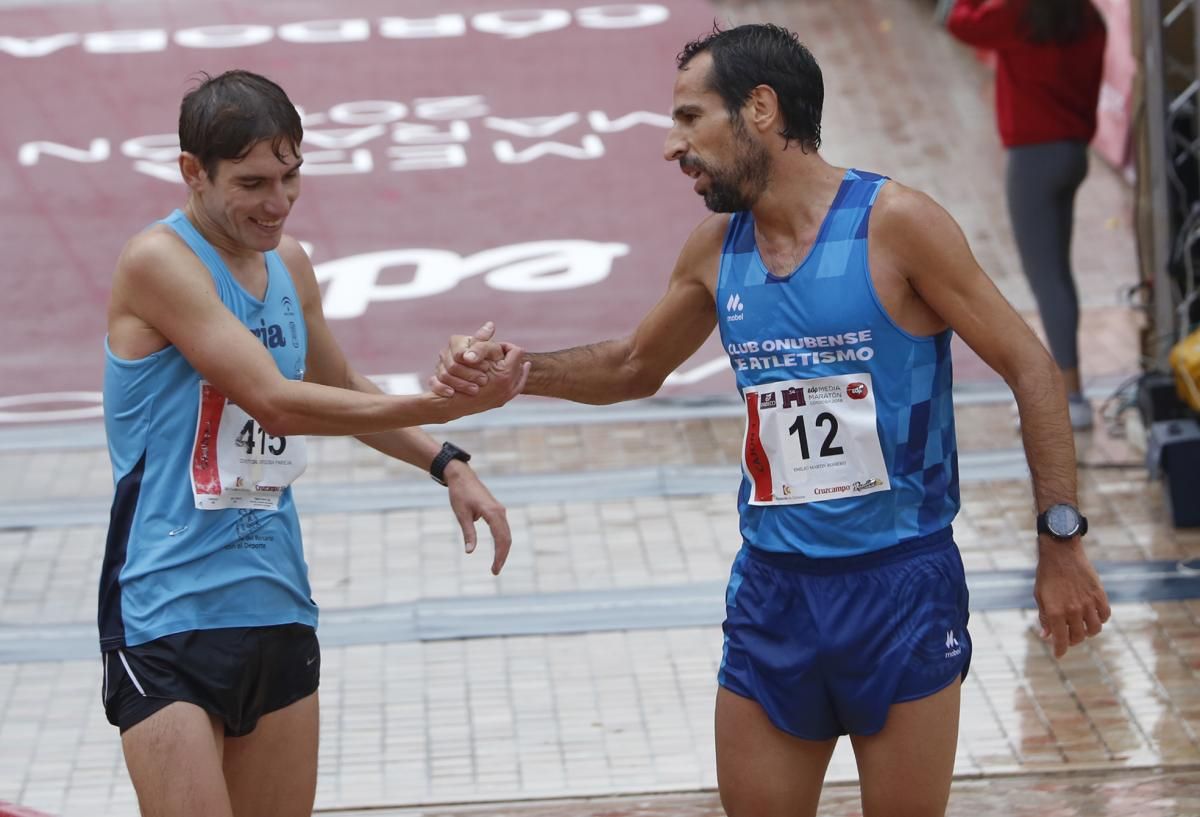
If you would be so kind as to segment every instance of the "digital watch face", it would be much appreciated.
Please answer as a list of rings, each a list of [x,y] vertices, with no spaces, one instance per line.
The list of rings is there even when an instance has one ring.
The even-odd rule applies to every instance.
[[[1068,537],[1076,533],[1079,526],[1079,514],[1068,505],[1053,505],[1047,512],[1046,523],[1052,534],[1059,537]]]

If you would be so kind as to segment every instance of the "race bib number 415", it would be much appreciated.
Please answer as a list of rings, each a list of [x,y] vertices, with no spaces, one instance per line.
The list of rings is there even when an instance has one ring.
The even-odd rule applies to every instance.
[[[307,463],[305,438],[301,435],[278,437],[271,435],[249,415],[208,383],[201,381],[197,430],[191,465],[191,480],[196,508],[203,510],[233,508],[276,509],[284,490],[304,472]]]
[[[758,505],[811,503],[891,489],[877,428],[875,402],[870,374],[858,374],[778,382],[745,388],[746,429],[743,450],[743,468],[752,485],[750,504]]]

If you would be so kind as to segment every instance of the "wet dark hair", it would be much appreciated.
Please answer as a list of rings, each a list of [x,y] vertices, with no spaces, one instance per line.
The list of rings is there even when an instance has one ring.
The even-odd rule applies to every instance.
[[[1029,39],[1036,43],[1057,43],[1064,44],[1076,41],[1098,24],[1103,26],[1103,19],[1089,0],[1030,0],[1023,16]]]
[[[281,162],[286,162],[285,149],[298,151],[303,137],[303,129],[299,114],[281,87],[263,76],[242,70],[231,70],[214,77],[204,73],[200,74],[200,84],[183,97],[179,117],[179,138],[181,150],[196,155],[210,178],[214,178],[220,160],[240,160],[260,141],[270,138],[272,151]]]
[[[793,32],[773,24],[753,24],[722,30],[716,25],[711,33],[688,43],[677,57],[678,68],[683,71],[697,54],[711,52],[712,66],[708,80],[710,88],[722,97],[731,118],[737,118],[752,90],[759,85],[767,85],[775,91],[782,110],[784,126],[780,133],[786,140],[798,142],[804,151],[819,149],[824,89],[821,71],[814,57]]]

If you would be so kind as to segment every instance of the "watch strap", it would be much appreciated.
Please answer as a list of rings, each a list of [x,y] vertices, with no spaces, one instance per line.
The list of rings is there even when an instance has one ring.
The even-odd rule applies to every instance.
[[[431,464],[429,470],[430,475],[433,480],[444,486],[447,484],[445,480],[445,469],[451,461],[458,460],[467,463],[471,457],[469,453],[449,442],[445,442]]]

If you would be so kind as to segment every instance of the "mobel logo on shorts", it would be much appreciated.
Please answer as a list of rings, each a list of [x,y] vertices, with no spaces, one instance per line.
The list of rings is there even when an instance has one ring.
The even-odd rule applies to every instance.
[[[946,636],[945,645],[946,647],[945,658],[951,658],[959,656],[963,651],[953,630],[948,630]]]

